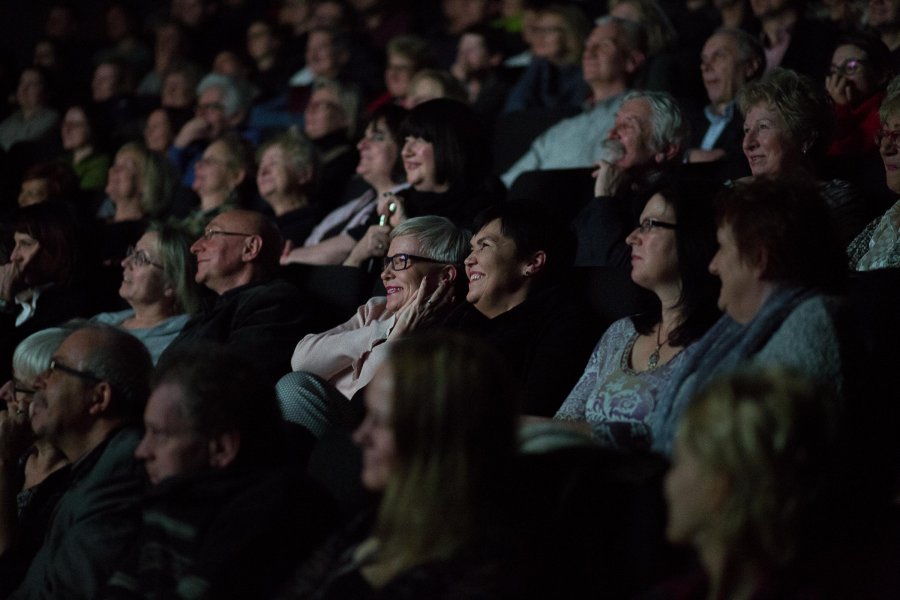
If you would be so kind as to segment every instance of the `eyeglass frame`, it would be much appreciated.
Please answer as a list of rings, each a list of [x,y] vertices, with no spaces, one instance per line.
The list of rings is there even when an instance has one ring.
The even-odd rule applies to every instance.
[[[881,128],[874,134],[873,139],[877,148],[881,148],[884,139],[888,139],[892,147],[900,147],[900,129],[896,130],[888,130]]]
[[[857,73],[860,68],[870,61],[866,58],[851,58],[844,61],[839,65],[830,65],[829,70],[829,74],[832,75],[840,74],[841,76],[854,75]]]
[[[104,382],[104,378],[98,376],[88,371],[81,371],[60,362],[59,359],[52,358],[49,364],[48,371],[51,373],[57,371],[71,375],[84,380],[94,381],[96,383]]]
[[[200,240],[209,241],[217,236],[234,236],[251,237],[258,234],[217,230],[213,230],[207,227],[200,236]]]
[[[678,226],[674,223],[666,222],[658,219],[648,218],[638,223],[638,225],[634,228],[644,234],[647,234],[655,228],[662,228],[672,230],[676,230]]]
[[[125,259],[130,261],[137,266],[143,266],[150,265],[158,268],[164,271],[164,265],[151,261],[146,252],[139,250],[134,245],[129,245],[126,249]]]
[[[413,265],[410,259],[414,259],[419,261],[433,263],[442,263],[443,261],[406,253],[398,253],[392,256],[385,256],[382,260],[382,271],[386,270],[389,265],[393,271],[402,271],[411,268]],[[403,257],[403,267],[397,268],[394,263],[396,258]]]

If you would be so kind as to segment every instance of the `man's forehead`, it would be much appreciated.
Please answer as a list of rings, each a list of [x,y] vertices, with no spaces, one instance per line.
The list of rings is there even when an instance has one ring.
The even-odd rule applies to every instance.
[[[616,116],[617,120],[637,120],[644,121],[650,116],[650,109],[649,105],[645,100],[638,98],[634,98],[623,103],[618,111]]]
[[[706,52],[712,52],[720,50],[731,50],[736,49],[737,43],[734,37],[727,33],[717,33],[710,37],[704,46],[703,51]]]
[[[592,31],[589,37],[590,42],[598,43],[607,40],[611,41],[617,45],[619,45],[620,39],[624,37],[621,29],[616,23],[604,23],[596,26]]]
[[[214,230],[217,229],[224,231],[235,231],[239,230],[240,232],[251,233],[253,229],[251,219],[239,212],[234,212],[228,211],[217,216],[210,222],[209,227]]]

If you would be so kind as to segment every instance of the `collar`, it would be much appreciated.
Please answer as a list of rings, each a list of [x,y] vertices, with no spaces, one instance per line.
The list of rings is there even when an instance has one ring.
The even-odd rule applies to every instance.
[[[21,308],[16,318],[15,325],[16,327],[20,326],[31,318],[35,314],[37,306],[37,301],[44,291],[53,285],[53,282],[45,284],[24,290],[16,294],[14,301]]]
[[[720,115],[716,113],[711,104],[706,106],[704,109],[704,113],[708,121],[712,124],[724,122],[728,122],[734,117],[735,101],[730,101],[725,107],[723,114]]]

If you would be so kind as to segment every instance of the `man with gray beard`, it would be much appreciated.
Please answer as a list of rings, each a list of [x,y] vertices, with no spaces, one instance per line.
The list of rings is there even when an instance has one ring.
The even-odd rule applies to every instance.
[[[689,133],[687,124],[678,105],[670,95],[664,92],[634,91],[626,95],[616,115],[615,122],[604,143],[605,157],[596,165],[594,196],[575,219],[575,227],[578,238],[576,266],[598,266],[618,268],[630,268],[630,249],[625,243],[626,236],[634,229],[643,206],[636,205],[642,199],[640,189],[667,168],[679,164],[683,159]]]

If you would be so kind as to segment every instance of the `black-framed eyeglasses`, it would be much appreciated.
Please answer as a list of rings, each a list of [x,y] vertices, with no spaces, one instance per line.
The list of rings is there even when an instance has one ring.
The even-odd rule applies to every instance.
[[[640,230],[640,232],[645,234],[650,232],[654,228],[663,228],[672,230],[677,229],[677,225],[673,223],[663,221],[655,219],[649,218],[640,222],[636,229]]]
[[[165,268],[160,264],[152,261],[147,253],[137,249],[133,246],[128,246],[126,250],[126,254],[125,258],[130,261],[135,265],[140,267],[149,265],[161,269]]]
[[[441,261],[425,257],[403,253],[399,253],[392,256],[385,256],[383,259],[383,269],[385,269],[389,266],[395,271],[401,271],[410,268],[414,260],[433,263],[440,263]]]
[[[103,381],[104,379],[88,371],[81,371],[63,364],[57,359],[51,359],[49,366],[49,372],[58,371],[64,373],[86,380],[97,382]]]
[[[858,59],[854,58],[850,58],[839,65],[832,64],[829,69],[829,73],[832,75],[839,74],[846,76],[847,75],[854,75],[861,70],[864,65],[869,60],[861,58]]]
[[[255,234],[248,233],[238,232],[225,231],[221,230],[215,230],[210,228],[206,228],[201,236],[202,240],[208,241],[217,236],[235,236],[250,237]]]
[[[883,143],[886,139],[891,147],[898,147],[900,144],[900,130],[891,131],[891,130],[880,129],[874,134],[874,139],[876,146],[881,147]]]
[[[36,393],[35,389],[25,387],[18,381],[14,379],[13,382],[14,387],[13,388],[15,393],[19,393],[27,395],[32,395]]]

